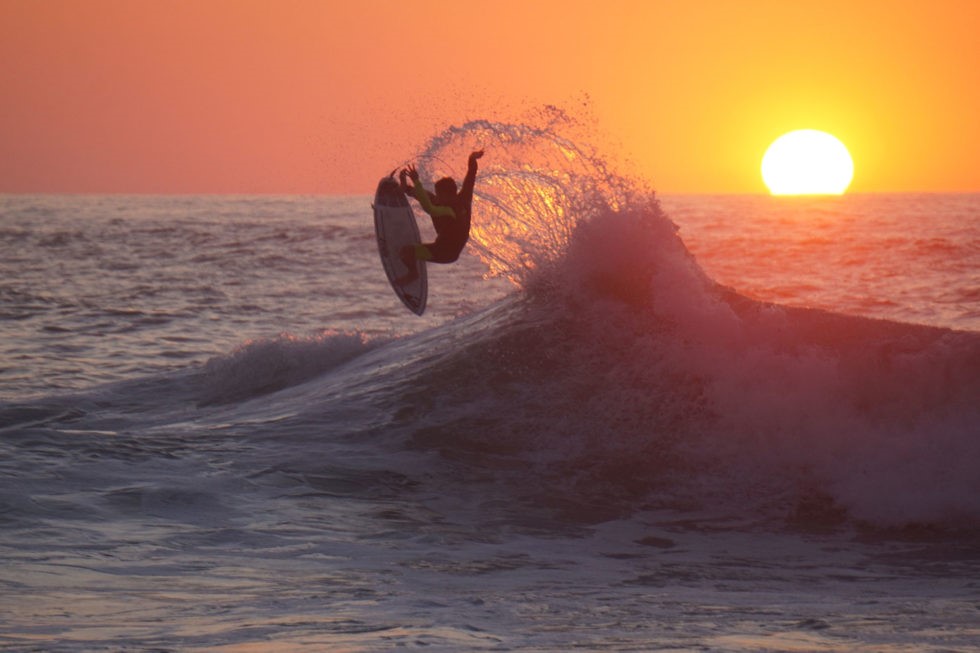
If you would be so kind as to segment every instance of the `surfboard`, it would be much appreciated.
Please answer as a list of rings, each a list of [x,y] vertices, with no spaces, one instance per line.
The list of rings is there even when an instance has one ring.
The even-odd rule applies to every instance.
[[[427,275],[424,261],[415,261],[418,277],[413,281],[401,285],[395,281],[409,272],[399,255],[402,246],[420,244],[420,233],[412,210],[404,193],[392,174],[380,180],[376,192],[373,205],[376,237],[381,261],[388,280],[395,293],[408,309],[421,316],[425,310],[427,298]]]

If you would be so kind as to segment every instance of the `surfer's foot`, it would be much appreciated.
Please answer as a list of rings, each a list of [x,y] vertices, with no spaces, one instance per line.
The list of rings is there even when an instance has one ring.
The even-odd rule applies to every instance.
[[[416,255],[414,247],[407,245],[401,248],[399,252],[399,257],[409,271],[410,275],[415,265],[416,259]]]
[[[400,259],[408,270],[407,273],[396,279],[395,283],[399,285],[406,285],[416,280],[419,276],[417,268],[415,248],[411,246],[403,246],[399,253]]]
[[[408,272],[395,280],[395,283],[403,286],[411,283],[416,280],[419,276],[418,272],[414,269],[414,265]]]

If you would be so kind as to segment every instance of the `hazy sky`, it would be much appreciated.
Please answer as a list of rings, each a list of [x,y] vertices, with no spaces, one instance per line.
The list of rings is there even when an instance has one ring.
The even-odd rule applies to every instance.
[[[409,158],[436,132],[471,119],[511,120],[534,107],[552,103],[573,112],[585,102],[609,155],[633,160],[641,174],[660,192],[766,192],[758,171],[761,157],[771,140],[791,129],[812,128],[832,132],[849,147],[856,165],[852,191],[980,191],[980,4],[975,0],[816,0],[644,0],[492,0],[395,2],[351,0],[0,0],[0,192],[305,193],[368,194],[382,174]]]

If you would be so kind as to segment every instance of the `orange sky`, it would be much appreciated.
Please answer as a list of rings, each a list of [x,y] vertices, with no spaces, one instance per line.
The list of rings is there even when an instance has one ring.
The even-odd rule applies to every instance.
[[[476,118],[507,120],[548,102],[574,110],[585,97],[612,156],[629,158],[660,192],[765,192],[758,166],[767,145],[785,130],[810,127],[832,132],[848,145],[856,163],[852,191],[980,191],[980,7],[975,0],[792,1],[686,0],[494,0],[397,2],[320,0],[0,0],[0,192],[269,193],[369,193],[381,175],[413,154],[434,132]]]

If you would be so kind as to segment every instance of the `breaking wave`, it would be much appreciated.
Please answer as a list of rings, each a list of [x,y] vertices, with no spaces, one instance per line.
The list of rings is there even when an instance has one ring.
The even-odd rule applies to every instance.
[[[691,501],[701,506],[757,506],[759,513],[820,522],[852,518],[883,526],[929,523],[963,526],[980,524],[980,479],[974,469],[980,457],[980,338],[977,334],[853,317],[755,302],[711,281],[688,251],[651,189],[613,171],[593,150],[563,133],[576,125],[558,110],[546,110],[535,124],[508,124],[478,121],[449,129],[430,142],[421,159],[430,162],[463,160],[470,149],[493,147],[481,174],[474,214],[474,245],[493,273],[506,275],[522,289],[504,318],[490,310],[459,344],[450,360],[428,371],[432,393],[452,397],[451,421],[429,414],[415,436],[431,446],[533,452],[537,477],[548,476],[579,498],[617,495],[633,506]]]

